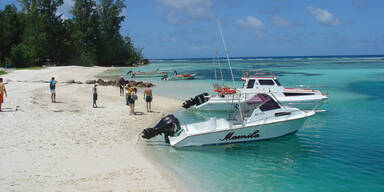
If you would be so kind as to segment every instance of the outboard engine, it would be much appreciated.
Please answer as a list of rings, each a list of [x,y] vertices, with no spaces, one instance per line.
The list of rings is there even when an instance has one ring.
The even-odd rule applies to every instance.
[[[191,100],[187,100],[183,103],[182,107],[186,109],[190,108],[190,107],[195,105],[197,106],[208,101],[208,98],[205,98],[210,95],[208,93],[205,93],[198,95],[193,98],[189,99]]]
[[[161,80],[168,80],[168,75],[166,74],[163,76],[162,76]]]
[[[143,130],[142,134],[142,138],[149,139],[158,135],[163,134],[164,134],[164,138],[167,143],[169,143],[168,135],[169,136],[174,136],[174,134],[178,132],[181,128],[180,129],[180,124],[179,120],[173,115],[171,114],[164,117],[152,128],[148,128]]]

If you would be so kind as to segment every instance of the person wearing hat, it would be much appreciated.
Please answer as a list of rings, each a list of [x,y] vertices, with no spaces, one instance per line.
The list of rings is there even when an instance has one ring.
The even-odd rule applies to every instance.
[[[98,94],[97,89],[97,84],[94,84],[93,91],[92,89],[93,97],[93,108],[97,108],[98,107],[96,103]]]

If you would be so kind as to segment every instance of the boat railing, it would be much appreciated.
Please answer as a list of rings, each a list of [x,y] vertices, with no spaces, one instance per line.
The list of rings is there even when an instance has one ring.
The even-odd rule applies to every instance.
[[[271,72],[267,70],[263,69],[259,70],[244,70],[243,72],[243,76],[241,77],[245,78],[260,77],[275,78],[274,74]]]
[[[288,88],[304,89],[317,90],[319,91],[323,94],[328,95],[328,86],[324,85],[296,85]]]
[[[297,102],[286,102],[283,104],[289,107],[292,107],[297,108],[303,110],[315,110],[322,106],[322,105],[327,104],[328,104],[328,101],[326,100],[312,100],[314,101]]]

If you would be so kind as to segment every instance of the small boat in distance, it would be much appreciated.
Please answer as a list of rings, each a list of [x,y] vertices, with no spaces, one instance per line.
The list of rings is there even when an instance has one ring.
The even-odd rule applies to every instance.
[[[309,89],[300,87],[298,88],[284,88],[273,74],[255,73],[246,72],[241,79],[243,82],[243,87],[239,89],[232,89],[225,87],[217,87],[215,91],[217,95],[206,95],[197,102],[193,99],[185,101],[183,107],[187,109],[193,107],[198,110],[209,110],[220,111],[228,109],[227,104],[237,104],[233,101],[239,100],[241,104],[247,100],[246,95],[255,95],[261,93],[269,93],[279,101],[286,105],[306,110],[307,109],[312,109],[317,106],[323,101],[328,99],[327,94],[317,90]],[[235,93],[241,93],[239,94],[233,94]]]
[[[288,107],[280,104],[270,95],[266,93],[262,93],[251,96],[251,99],[237,107],[237,111],[230,117],[217,119],[211,117],[208,121],[188,124],[181,124],[177,118],[171,115],[165,117],[153,128],[145,129],[142,133],[143,138],[149,139],[157,135],[163,134],[166,142],[169,142],[171,146],[176,147],[211,145],[256,141],[270,139],[279,137],[294,133],[301,128],[306,119],[316,114],[315,110],[304,111],[296,108]]]
[[[162,77],[167,74],[171,72],[169,71],[162,71],[158,69],[155,70],[146,72],[140,71],[135,72],[131,71],[128,72],[127,75],[131,75],[132,78],[149,78],[158,77]]]
[[[188,73],[184,74],[177,74],[176,76],[176,74],[172,76],[169,77],[168,75],[164,75],[162,78],[162,80],[188,80],[195,79],[196,77],[196,73]]]

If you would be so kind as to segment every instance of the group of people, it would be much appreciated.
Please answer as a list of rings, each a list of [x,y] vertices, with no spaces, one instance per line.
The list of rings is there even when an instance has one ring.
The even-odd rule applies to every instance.
[[[138,88],[131,88],[130,84],[125,81],[123,77],[122,76],[118,83],[120,90],[120,96],[125,96],[126,101],[126,105],[129,105],[131,110],[130,113],[131,115],[135,115],[136,114],[135,109],[135,103],[138,98],[137,89]],[[147,112],[152,112],[151,107],[152,97],[153,99],[152,91],[149,85],[148,85],[146,89],[144,91],[144,99],[146,102],[146,106]]]
[[[123,77],[118,82],[120,89],[120,96],[124,96],[125,94],[126,101],[126,105],[130,105],[130,113],[131,115],[135,115],[135,103],[138,98],[137,89],[138,88],[131,88],[131,86],[127,83],[126,82]],[[152,97],[153,99],[152,91],[149,85],[145,90],[144,93],[144,99],[146,103],[147,112],[152,112],[151,107]],[[54,77],[52,77],[49,83],[49,87],[51,95],[51,101],[52,103],[56,103],[56,86],[57,82]],[[4,100],[4,95],[7,96],[7,92],[2,78],[0,78],[0,110],[1,112],[1,107]],[[92,89],[93,104],[93,108],[97,108],[97,101],[98,97],[97,82]]]
[[[56,82],[55,77],[52,77],[50,83],[49,81],[49,85],[51,96],[51,101],[52,103],[56,103],[56,88],[57,80]],[[93,100],[93,108],[97,108],[98,107],[96,102],[97,102],[98,91],[97,90],[97,84],[98,83],[94,84],[94,86],[92,90]]]

